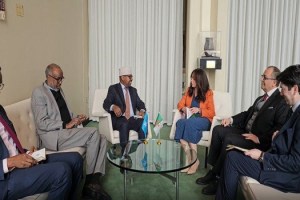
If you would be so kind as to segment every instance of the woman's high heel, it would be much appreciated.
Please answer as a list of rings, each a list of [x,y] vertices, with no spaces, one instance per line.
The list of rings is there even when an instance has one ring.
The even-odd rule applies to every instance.
[[[185,145],[183,149],[184,149],[186,156],[186,165],[189,165],[191,162],[191,156],[190,149],[188,145]],[[186,173],[190,170],[190,167],[185,169],[184,169],[179,172]]]
[[[197,159],[195,163],[191,166],[187,172],[188,176],[189,175],[196,173],[196,172],[198,169],[200,163],[201,162]]]
[[[182,173],[187,173],[188,172],[190,168],[187,168],[180,171]]]

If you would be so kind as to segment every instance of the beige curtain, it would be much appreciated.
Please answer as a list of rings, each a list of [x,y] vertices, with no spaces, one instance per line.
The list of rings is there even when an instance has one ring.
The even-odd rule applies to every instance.
[[[133,86],[136,87],[141,98],[144,101],[149,112],[149,119],[155,119],[159,111],[162,114],[166,122],[171,123],[172,119],[172,109],[176,107],[177,102],[181,96],[182,70],[182,10],[183,4],[182,0],[89,0],[89,86],[91,102],[93,99],[94,92],[96,88],[107,88],[112,84],[118,82],[118,68],[125,66],[131,67],[133,71]],[[90,102],[90,109],[93,103]]]
[[[260,76],[268,65],[274,65],[278,67],[282,70],[293,64],[300,63],[300,22],[299,18],[300,6],[300,0],[230,0],[230,9],[228,41],[228,50],[229,82],[229,91],[233,97],[233,113],[238,113],[247,109],[253,102],[258,95],[262,94],[260,87]]]

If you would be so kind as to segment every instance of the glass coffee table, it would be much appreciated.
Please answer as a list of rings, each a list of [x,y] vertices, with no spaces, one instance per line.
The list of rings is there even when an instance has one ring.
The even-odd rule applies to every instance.
[[[175,184],[176,190],[176,200],[178,200],[179,196],[179,170],[185,169],[189,167],[196,162],[197,156],[196,152],[194,150],[190,150],[186,154],[180,144],[173,140],[168,140],[148,139],[150,140],[138,141],[129,141],[126,145],[122,153],[121,148],[117,148],[119,144],[113,146],[108,149],[107,156],[108,159],[111,164],[119,168],[123,171],[124,179],[124,199],[126,199],[126,194],[127,186],[126,184],[128,171],[139,172],[137,173],[159,174],[164,176],[168,178]],[[173,172],[174,172],[175,176],[167,174]],[[191,163],[186,161],[191,158]]]

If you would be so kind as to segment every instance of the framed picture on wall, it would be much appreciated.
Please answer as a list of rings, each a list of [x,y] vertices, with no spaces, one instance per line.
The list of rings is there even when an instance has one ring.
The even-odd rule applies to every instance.
[[[0,0],[0,20],[5,20],[5,4],[4,0]]]

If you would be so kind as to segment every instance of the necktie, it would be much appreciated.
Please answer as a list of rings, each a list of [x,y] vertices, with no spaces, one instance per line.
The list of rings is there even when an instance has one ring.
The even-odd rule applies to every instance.
[[[8,124],[2,117],[1,115],[0,117],[0,121],[3,125],[9,134],[11,138],[12,138],[18,149],[20,153],[25,153],[24,149],[22,147],[20,142],[17,137],[15,133]]]
[[[288,120],[292,115],[293,113],[292,107],[291,107],[288,112],[287,117]]]
[[[125,88],[125,92],[126,90],[125,95],[125,103],[126,105],[125,116],[128,120],[130,117],[130,101],[128,88]]]
[[[268,97],[268,94],[266,92],[263,97],[263,101],[266,101]]]
[[[256,118],[259,111],[261,109],[268,97],[268,95],[266,92],[259,101],[258,99],[258,102],[256,104],[255,109],[251,117],[248,121],[246,126],[246,130],[250,132],[251,132],[252,127],[253,123]]]

